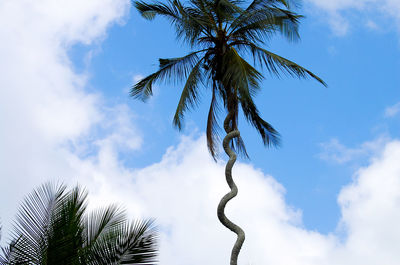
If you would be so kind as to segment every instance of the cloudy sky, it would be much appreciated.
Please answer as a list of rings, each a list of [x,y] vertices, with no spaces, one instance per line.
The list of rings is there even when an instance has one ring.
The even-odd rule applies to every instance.
[[[3,243],[7,240],[10,223],[24,195],[46,181],[61,181],[71,185],[80,184],[90,191],[91,208],[117,202],[123,204],[131,217],[156,217],[161,233],[161,265],[227,264],[235,236],[220,225],[216,217],[216,207],[220,198],[228,191],[223,175],[225,156],[215,164],[207,152],[204,134],[206,109],[209,98],[206,91],[202,96],[204,104],[188,115],[183,132],[173,130],[172,121],[181,86],[170,84],[158,84],[153,98],[145,104],[128,97],[130,85],[157,68],[157,59],[180,56],[189,49],[176,41],[169,24],[161,18],[151,22],[141,19],[128,0],[78,0],[58,1],[2,0],[0,4],[0,178],[0,216],[3,227]],[[268,49],[295,61],[316,73],[329,84],[326,89],[313,80],[278,79],[268,75],[256,102],[264,117],[281,133],[283,144],[279,149],[265,149],[253,129],[241,121],[241,131],[248,148],[250,160],[239,160],[234,169],[234,175],[239,187],[239,196],[227,207],[227,215],[245,229],[247,238],[239,259],[239,264],[344,265],[398,264],[400,239],[400,108],[400,0],[305,0],[298,11],[306,16],[301,27],[301,43],[287,43],[278,36],[269,43]]]

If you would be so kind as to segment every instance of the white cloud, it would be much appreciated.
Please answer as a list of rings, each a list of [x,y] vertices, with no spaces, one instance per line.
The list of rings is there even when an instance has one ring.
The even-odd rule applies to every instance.
[[[394,141],[383,144],[383,149],[374,155],[369,166],[358,170],[353,177],[353,181],[340,192],[338,201],[343,215],[338,225],[341,236],[345,232],[344,239],[335,233],[327,235],[305,229],[301,223],[301,212],[287,205],[284,198],[285,190],[273,177],[264,174],[250,165],[239,163],[235,165],[233,174],[239,188],[239,195],[227,206],[227,215],[246,230],[246,240],[240,257],[239,264],[255,264],[330,265],[339,264],[348,265],[358,263],[374,265],[385,259],[386,265],[396,265],[400,257],[397,247],[400,242],[400,235],[396,226],[400,220],[400,142]],[[155,216],[161,227],[161,264],[219,264],[227,262],[235,237],[217,221],[216,206],[219,200],[228,189],[223,179],[224,163],[213,163],[207,152],[204,136],[196,140],[184,136],[179,145],[168,149],[161,161],[141,169],[127,169],[120,165],[116,156],[110,156],[106,159],[89,158],[84,160],[74,158],[73,166],[81,176],[80,182],[90,187],[92,201],[99,205],[112,201],[125,202],[133,216]]]
[[[350,28],[354,27],[353,22],[357,25],[361,23],[355,20],[350,21],[350,17],[354,17],[354,13],[357,13],[360,18],[366,22],[362,23],[369,28],[375,30],[380,28],[378,24],[371,20],[371,16],[382,16],[386,19],[391,22],[390,25],[395,25],[400,31],[400,1],[396,0],[356,0],[358,1],[350,0],[306,0],[307,3],[316,8],[325,12],[324,17],[330,25],[334,33],[338,35],[344,35],[348,32]]]
[[[385,111],[384,117],[385,115],[385,117],[390,118],[396,116],[400,111],[400,102],[399,102],[395,104],[386,108]]]
[[[135,83],[136,83],[145,77],[146,76],[144,76],[140,74],[135,74],[137,75],[134,75],[132,79],[134,84]]]
[[[331,11],[335,11],[347,9],[352,8],[358,8],[356,9],[364,8],[366,4],[373,3],[377,1],[375,0],[360,0],[356,1],[346,0],[308,0],[306,1],[310,2],[323,9]]]
[[[372,20],[367,20],[366,25],[369,29],[374,30],[379,30],[380,28],[377,23]]]
[[[374,154],[379,153],[385,145],[390,140],[387,136],[382,136],[372,141],[368,141],[361,144],[360,146],[352,148],[346,146],[341,143],[338,139],[334,138],[327,142],[320,144],[322,150],[320,154],[318,155],[321,159],[341,164],[357,160],[363,158],[368,158]]]
[[[336,264],[354,261],[353,263],[362,260],[364,264],[378,264],[383,262],[386,264],[396,264],[400,258],[398,248],[400,241],[400,231],[396,228],[400,220],[400,142],[394,141],[387,144],[384,150],[380,155],[375,157],[372,163],[368,167],[360,169],[354,177],[353,183],[344,188],[339,195],[339,202],[342,212],[342,226],[348,231],[348,237],[340,252],[344,255],[338,259]]]

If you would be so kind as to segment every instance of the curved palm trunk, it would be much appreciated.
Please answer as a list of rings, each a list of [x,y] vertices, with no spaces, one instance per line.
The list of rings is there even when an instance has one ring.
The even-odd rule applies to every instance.
[[[237,195],[238,189],[232,177],[232,168],[236,160],[236,156],[235,152],[231,149],[229,144],[234,137],[239,137],[240,133],[238,130],[229,130],[227,125],[229,120],[229,113],[225,120],[224,124],[225,130],[227,134],[223,140],[223,147],[226,153],[229,157],[229,160],[226,165],[225,170],[226,181],[231,189],[232,190],[223,197],[220,202],[217,209],[217,214],[220,221],[223,225],[232,231],[237,234],[237,239],[233,247],[231,254],[230,265],[237,265],[238,256],[242,246],[245,239],[245,234],[243,230],[237,225],[230,221],[226,216],[224,212],[226,204],[233,198]]]

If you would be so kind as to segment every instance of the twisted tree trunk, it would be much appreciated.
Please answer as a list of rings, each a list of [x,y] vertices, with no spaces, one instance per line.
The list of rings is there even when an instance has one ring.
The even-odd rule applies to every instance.
[[[217,214],[219,219],[222,224],[233,232],[237,234],[237,239],[233,247],[231,254],[230,265],[237,265],[238,256],[242,246],[245,239],[245,233],[239,226],[235,224],[227,218],[224,212],[226,204],[233,198],[237,195],[238,189],[232,177],[232,168],[236,160],[236,155],[234,151],[230,148],[230,143],[233,138],[241,136],[239,130],[233,130],[228,126],[231,114],[228,114],[225,120],[224,125],[225,130],[227,134],[223,140],[223,147],[226,153],[230,157],[225,168],[225,172],[226,180],[231,190],[231,191],[224,196],[223,197],[220,202],[217,209]]]

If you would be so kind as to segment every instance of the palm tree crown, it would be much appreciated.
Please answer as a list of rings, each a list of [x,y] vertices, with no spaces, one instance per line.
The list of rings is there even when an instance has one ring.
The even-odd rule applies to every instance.
[[[152,95],[152,87],[154,82],[175,78],[185,82],[173,120],[173,124],[181,130],[185,112],[190,108],[196,106],[199,100],[198,94],[201,85],[211,88],[212,93],[207,122],[207,144],[212,157],[216,158],[216,144],[219,140],[218,135],[217,113],[218,105],[222,103],[229,117],[224,121],[224,128],[226,132],[236,130],[238,125],[238,115],[240,106],[246,119],[259,133],[266,146],[279,144],[279,134],[270,124],[261,118],[254,102],[253,97],[260,88],[260,82],[264,77],[261,71],[265,67],[268,72],[277,75],[282,73],[301,78],[311,77],[326,85],[321,79],[308,70],[295,63],[267,50],[262,47],[274,34],[281,33],[290,41],[299,39],[298,27],[301,16],[290,10],[294,1],[282,0],[253,0],[249,6],[244,7],[245,1],[241,0],[193,0],[183,3],[178,0],[168,0],[164,2],[147,3],[142,1],[136,1],[135,5],[143,17],[151,20],[157,15],[165,16],[175,27],[178,38],[189,44],[195,50],[180,58],[159,59],[159,70],[143,79],[133,86],[131,95],[140,99],[145,100]],[[247,156],[242,138],[238,136],[232,143],[233,148]],[[246,62],[245,55],[250,55],[253,59],[253,63]]]
[[[66,191],[66,187],[62,185],[58,186],[47,184],[36,190],[27,197],[21,207],[15,224],[11,242],[7,248],[3,248],[3,253],[0,257],[0,265],[7,265],[95,265],[142,264],[156,264],[157,248],[157,234],[151,220],[138,221],[131,223],[127,221],[123,212],[115,205],[86,214],[86,193],[77,187],[70,191]]]

